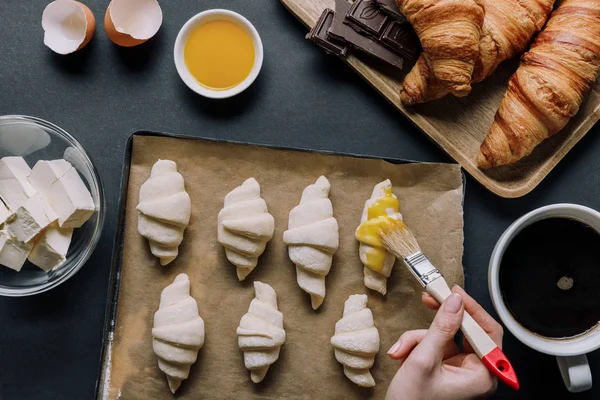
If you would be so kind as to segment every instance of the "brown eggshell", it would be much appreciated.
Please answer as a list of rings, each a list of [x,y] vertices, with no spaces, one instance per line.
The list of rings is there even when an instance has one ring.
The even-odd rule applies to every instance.
[[[135,39],[129,35],[119,32],[116,29],[111,18],[110,11],[110,4],[105,14],[104,23],[106,32],[111,41],[116,44],[123,47],[133,47],[141,44],[147,41],[149,39],[141,40]]]
[[[86,32],[84,40],[78,48],[77,50],[79,50],[86,46],[90,41],[95,33],[96,23],[95,18],[91,10],[87,6],[82,3],[75,1],[81,8],[84,11],[87,23]]]

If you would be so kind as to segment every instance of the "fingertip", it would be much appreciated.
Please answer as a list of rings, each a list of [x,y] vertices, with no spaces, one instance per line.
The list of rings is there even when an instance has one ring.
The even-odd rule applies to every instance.
[[[422,295],[422,301],[426,307],[433,310],[437,310],[440,306],[439,302],[432,296],[429,293],[425,292]]]
[[[401,358],[400,357],[400,352],[402,345],[402,344],[401,340],[399,340],[391,346],[387,353],[390,358],[395,359]]]
[[[466,293],[464,289],[460,286],[456,284],[452,287],[452,292],[455,293],[460,293],[458,294]]]

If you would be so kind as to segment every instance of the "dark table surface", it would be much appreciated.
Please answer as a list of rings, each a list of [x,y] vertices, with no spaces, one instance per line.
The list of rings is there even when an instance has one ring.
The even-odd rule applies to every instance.
[[[107,38],[102,23],[108,0],[87,0],[98,21],[95,38],[82,52],[66,57],[56,55],[44,46],[41,16],[47,0],[0,0],[0,114],[25,114],[47,119],[72,133],[86,148],[100,171],[106,190],[108,213],[102,239],[93,257],[75,277],[50,292],[30,298],[0,298],[0,399],[93,399],[98,376],[109,273],[116,229],[120,180],[126,140],[134,130],[147,129],[189,135],[426,161],[452,161],[344,64],[326,55],[303,38],[307,30],[276,0],[191,0],[161,1],[165,19],[159,34],[145,45],[131,49],[116,48]],[[597,125],[532,194],[516,200],[500,199],[468,177],[465,204],[465,240],[464,261],[467,289],[489,311],[493,313],[487,287],[487,262],[496,241],[506,227],[518,217],[539,206],[560,202],[571,202],[600,208],[600,141],[595,137],[599,130]],[[256,27],[264,42],[265,60],[261,75],[249,90],[232,100],[217,102],[204,100],[187,89],[178,77],[173,63],[172,48],[179,29],[193,14],[211,8],[229,8],[246,16]],[[531,350],[506,333],[505,350],[517,370],[523,388],[516,394],[501,385],[494,399],[566,398],[589,399],[600,397],[600,381],[594,390],[571,396],[564,387],[554,358]],[[600,353],[589,355],[593,375],[600,374]]]

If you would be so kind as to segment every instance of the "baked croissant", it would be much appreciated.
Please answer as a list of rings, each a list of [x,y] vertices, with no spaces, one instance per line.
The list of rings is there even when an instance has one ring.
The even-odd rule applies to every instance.
[[[244,359],[245,367],[250,370],[252,382],[259,383],[264,379],[269,368],[279,357],[280,347],[284,344],[286,336],[283,326],[283,314],[278,310],[276,294],[272,287],[259,281],[254,281],[255,297],[250,304],[248,312],[242,317],[237,331],[239,348],[244,352]]]
[[[359,254],[361,261],[364,265],[364,283],[366,287],[385,295],[387,291],[387,280],[391,274],[395,261],[394,255],[386,251],[379,235],[380,225],[383,221],[380,217],[384,216],[395,219],[402,219],[402,215],[399,212],[399,201],[392,192],[392,185],[389,179],[375,185],[371,197],[366,201],[361,219],[361,225],[357,228],[355,236],[360,243],[359,250]]]
[[[289,216],[288,230],[283,233],[283,241],[288,247],[290,259],[296,264],[297,279],[298,285],[306,292],[310,294],[312,307],[316,310],[323,302],[326,290],[325,285],[325,278],[331,268],[333,255],[337,251],[339,244],[339,230],[337,221],[333,216],[332,202],[329,198],[330,184],[326,177],[320,176],[314,184],[310,185],[304,189],[299,205],[291,210]]]
[[[478,83],[494,73],[500,63],[515,56],[525,50],[533,35],[542,29],[551,11],[555,0],[483,0],[485,15],[482,27],[479,45],[479,56],[475,64],[471,82]],[[424,58],[420,58],[417,63],[417,73],[407,76],[406,92],[411,94],[402,98],[403,102],[408,105],[436,100],[450,93],[450,88],[442,82],[437,81],[428,67]]]
[[[367,306],[367,295],[361,295],[351,295],[345,303],[344,307],[343,316],[335,325],[335,334],[331,339],[337,361],[343,365],[345,375],[354,383],[363,387],[375,387],[375,382],[369,370],[374,364],[375,355],[379,352],[380,343],[378,330],[374,325],[373,314]]]
[[[183,239],[183,233],[189,223],[191,212],[191,203],[189,195],[185,190],[184,179],[177,169],[176,163],[169,160],[158,160],[152,168],[150,177],[141,187],[139,196],[138,213],[138,230],[140,234],[148,239],[152,254],[160,259],[161,265],[166,265],[173,261],[178,255],[178,248]]]
[[[261,197],[259,183],[253,178],[249,178],[244,183],[227,194],[224,201],[224,207],[218,214],[218,240],[225,248],[226,256],[230,262],[237,266],[237,274],[239,281],[244,280],[247,276],[256,266],[260,255],[264,252],[267,242],[272,238],[274,230],[274,219],[268,211],[266,202]]]
[[[399,9],[413,27],[420,40],[423,51],[416,64],[406,76],[401,87],[400,97],[403,103],[409,105],[420,102],[424,91],[423,85],[434,79],[439,88],[458,97],[466,96],[471,90],[471,80],[476,62],[479,55],[479,45],[484,15],[482,0],[397,0]]]
[[[169,387],[174,394],[184,380],[187,379],[192,364],[196,361],[198,352],[203,346],[205,337],[204,322],[199,315],[196,300],[190,296],[190,282],[188,276],[182,273],[177,276],[172,284],[168,286],[162,291],[159,309],[154,316],[154,326],[152,330],[153,344],[153,349],[158,358],[159,368],[166,374]]]
[[[514,163],[532,152],[535,147],[545,139],[561,130],[578,111],[586,95],[598,77],[600,70],[600,0],[564,0],[552,14],[545,28],[538,36],[527,53],[523,54],[518,71],[510,78],[508,87],[487,137],[481,146],[477,164],[482,168],[487,168]]]

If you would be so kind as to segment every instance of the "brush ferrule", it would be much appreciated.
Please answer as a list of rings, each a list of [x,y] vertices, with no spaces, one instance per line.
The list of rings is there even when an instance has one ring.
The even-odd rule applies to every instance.
[[[422,252],[418,252],[405,258],[404,261],[413,275],[417,278],[420,283],[425,287],[430,283],[439,278],[443,276],[442,275]]]

